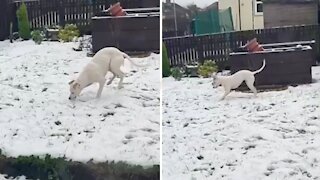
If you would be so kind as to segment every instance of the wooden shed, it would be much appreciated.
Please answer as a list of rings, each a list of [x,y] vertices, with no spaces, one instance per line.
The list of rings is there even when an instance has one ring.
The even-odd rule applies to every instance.
[[[263,0],[263,6],[264,26],[265,28],[278,27],[284,26],[303,25],[311,25],[318,24],[318,0]]]

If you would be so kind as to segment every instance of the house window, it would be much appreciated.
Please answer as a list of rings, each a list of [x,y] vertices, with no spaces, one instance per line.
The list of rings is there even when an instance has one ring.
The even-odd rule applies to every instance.
[[[263,13],[263,4],[262,0],[255,0],[255,14],[258,15],[262,15]]]

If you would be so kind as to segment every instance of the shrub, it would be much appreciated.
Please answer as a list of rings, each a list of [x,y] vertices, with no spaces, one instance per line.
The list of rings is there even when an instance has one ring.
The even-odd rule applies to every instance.
[[[210,77],[213,72],[217,72],[218,68],[215,62],[210,60],[206,60],[203,65],[200,65],[198,69],[198,73],[203,77],[206,78]]]
[[[169,60],[167,53],[167,50],[165,45],[163,42],[162,48],[163,46],[162,51],[162,76],[165,77],[169,77],[171,74]]]
[[[19,35],[22,39],[27,40],[31,38],[30,27],[28,17],[27,8],[24,2],[23,1],[16,13],[17,14],[18,24],[19,31]]]
[[[171,73],[172,76],[175,80],[180,81],[182,77],[182,73],[180,69],[178,68],[172,68]]]
[[[79,37],[80,33],[76,25],[72,24],[68,24],[66,25],[65,26],[65,27],[60,29],[59,32],[58,36],[60,40],[64,42],[68,42],[72,41],[75,37]]]
[[[39,30],[34,30],[36,31],[32,31],[31,36],[32,34],[32,40],[37,44],[41,44],[42,40],[43,42],[43,37],[44,35],[42,34],[44,33]]]

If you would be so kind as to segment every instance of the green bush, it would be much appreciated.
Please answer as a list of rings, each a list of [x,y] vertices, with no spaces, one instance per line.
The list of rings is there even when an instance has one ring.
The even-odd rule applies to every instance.
[[[16,13],[17,14],[18,24],[19,31],[19,35],[22,39],[27,40],[31,38],[30,27],[28,17],[27,8],[24,2],[23,1]]]
[[[21,171],[19,172],[24,172],[26,176],[31,176],[34,178],[46,179],[50,180],[57,179],[72,179],[72,177],[68,168],[68,162],[66,161],[62,158],[53,158],[49,155],[47,155],[43,158],[41,158],[37,156],[20,156],[14,160],[13,159],[12,166],[14,169],[18,169]]]
[[[175,80],[180,81],[182,77],[183,74],[182,73],[180,69],[178,68],[172,68],[171,73],[172,76]]]
[[[43,37],[44,35],[42,34],[44,33],[39,30],[34,30],[36,31],[32,31],[31,36],[32,34],[32,40],[37,44],[41,44],[42,40],[43,42]]]
[[[218,67],[215,62],[210,60],[206,60],[205,62],[204,60],[204,64],[199,66],[198,71],[198,72],[202,77],[206,78],[210,77],[213,72],[217,72],[218,71]]]
[[[8,157],[4,156],[0,154],[0,173],[6,174],[10,177],[15,177],[23,175],[30,179],[63,180],[95,179],[117,179],[121,180],[130,179],[159,179],[160,173],[160,166],[156,165],[145,167],[139,165],[129,164],[125,162],[108,162],[95,163],[91,162],[85,163],[76,162],[63,158],[54,158],[49,155],[41,156],[20,156],[16,158]]]
[[[73,40],[73,38],[78,37],[79,37],[80,33],[79,30],[76,25],[72,24],[66,24],[64,28],[60,28],[59,31],[59,32],[58,36],[61,41],[65,42],[69,42]]]
[[[162,51],[162,76],[165,77],[169,77],[171,74],[169,60],[167,53],[167,50],[165,45],[163,42],[162,48],[163,46]]]

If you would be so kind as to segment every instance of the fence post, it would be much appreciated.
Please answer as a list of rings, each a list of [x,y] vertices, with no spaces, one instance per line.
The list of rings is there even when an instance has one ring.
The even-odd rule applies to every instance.
[[[59,5],[58,9],[59,15],[59,25],[63,27],[64,27],[65,23],[65,7],[63,1],[64,0],[56,0],[59,1],[58,5]]]
[[[202,37],[195,37],[196,43],[196,48],[198,55],[198,63],[199,61],[201,65],[202,64],[204,63],[204,53],[203,55],[204,51],[203,50]]]

